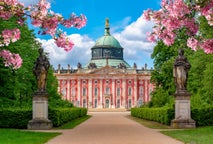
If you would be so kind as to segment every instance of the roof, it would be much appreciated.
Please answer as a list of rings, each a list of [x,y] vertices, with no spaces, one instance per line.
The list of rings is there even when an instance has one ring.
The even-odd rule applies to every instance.
[[[107,65],[108,65],[112,67],[116,68],[119,66],[117,65],[123,64],[127,67],[125,68],[131,68],[131,67],[125,60],[117,59],[98,59],[94,60],[90,60],[88,63],[88,64],[86,64],[84,68],[88,68],[88,67],[90,63],[95,63],[98,69],[99,68],[103,67]]]

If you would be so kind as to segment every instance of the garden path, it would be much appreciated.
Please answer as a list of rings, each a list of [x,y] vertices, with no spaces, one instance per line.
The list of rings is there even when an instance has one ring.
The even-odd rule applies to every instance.
[[[92,117],[80,125],[74,128],[75,129],[65,130],[61,130],[62,134],[54,138],[47,142],[47,144],[183,144],[183,143],[179,141],[167,136],[162,134],[158,131],[153,129],[148,128],[134,121],[127,118],[127,116],[131,114],[128,112],[91,112],[88,114],[93,116]]]

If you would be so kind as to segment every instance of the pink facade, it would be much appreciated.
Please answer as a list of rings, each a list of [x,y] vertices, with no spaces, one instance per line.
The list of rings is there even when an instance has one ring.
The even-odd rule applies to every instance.
[[[126,70],[117,69],[109,66],[104,67],[91,70],[79,69],[74,73],[66,72],[61,73],[59,69],[55,75],[58,80],[59,86],[58,91],[62,96],[62,98],[67,100],[71,102],[77,107],[98,108],[123,108],[127,109],[141,105],[143,103],[149,102],[151,98],[150,95],[154,88],[154,85],[150,83],[150,71],[146,70],[141,70],[141,73],[138,72],[139,70],[132,69]]]

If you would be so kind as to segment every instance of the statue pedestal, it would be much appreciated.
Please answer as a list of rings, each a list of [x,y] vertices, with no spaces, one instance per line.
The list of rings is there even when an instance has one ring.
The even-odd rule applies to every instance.
[[[28,122],[28,129],[35,130],[43,130],[50,129],[52,128],[52,124],[51,120],[48,119],[48,97],[47,93],[38,93],[38,92],[34,94],[33,99],[33,119]]]
[[[191,119],[190,101],[190,98],[191,94],[190,94],[186,91],[181,91],[183,92],[178,92],[174,94],[175,98],[175,119],[171,121],[171,126],[174,128],[194,128],[196,127],[195,122],[195,121]]]

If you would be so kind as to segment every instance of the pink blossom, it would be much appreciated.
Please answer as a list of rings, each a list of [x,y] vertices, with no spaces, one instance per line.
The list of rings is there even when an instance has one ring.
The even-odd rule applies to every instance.
[[[208,54],[213,54],[213,39],[207,39],[206,41],[205,39],[201,45],[201,48],[205,50],[203,51]]]
[[[151,9],[149,9],[143,12],[143,18],[146,20],[150,21],[151,20],[150,13],[152,12]]]
[[[10,65],[13,69],[17,69],[20,68],[22,64],[22,60],[20,56],[18,55],[20,54],[14,54],[7,50],[3,50],[1,51],[0,52],[0,58],[1,56],[4,60],[4,62],[5,66],[9,67]]]
[[[64,50],[68,52],[69,51],[73,48],[74,44],[68,37],[65,37],[67,36],[63,33],[64,34],[60,34],[59,37],[55,38],[55,42],[58,47],[64,48]]]
[[[82,28],[83,27],[86,25],[87,20],[85,15],[76,16],[73,12],[69,19],[65,20],[62,21],[62,23],[64,26],[69,28],[70,27]]]
[[[20,30],[16,28],[12,30],[3,30],[2,32],[2,36],[4,40],[3,40],[5,45],[7,45],[5,46],[9,45],[10,42],[14,42],[20,39]]]
[[[196,51],[199,44],[198,40],[192,37],[193,38],[188,38],[187,42],[187,46],[191,48],[192,48],[192,50]]]
[[[156,39],[154,34],[152,33],[151,35],[150,32],[149,32],[145,35],[147,35],[147,40],[151,42],[156,42]]]

